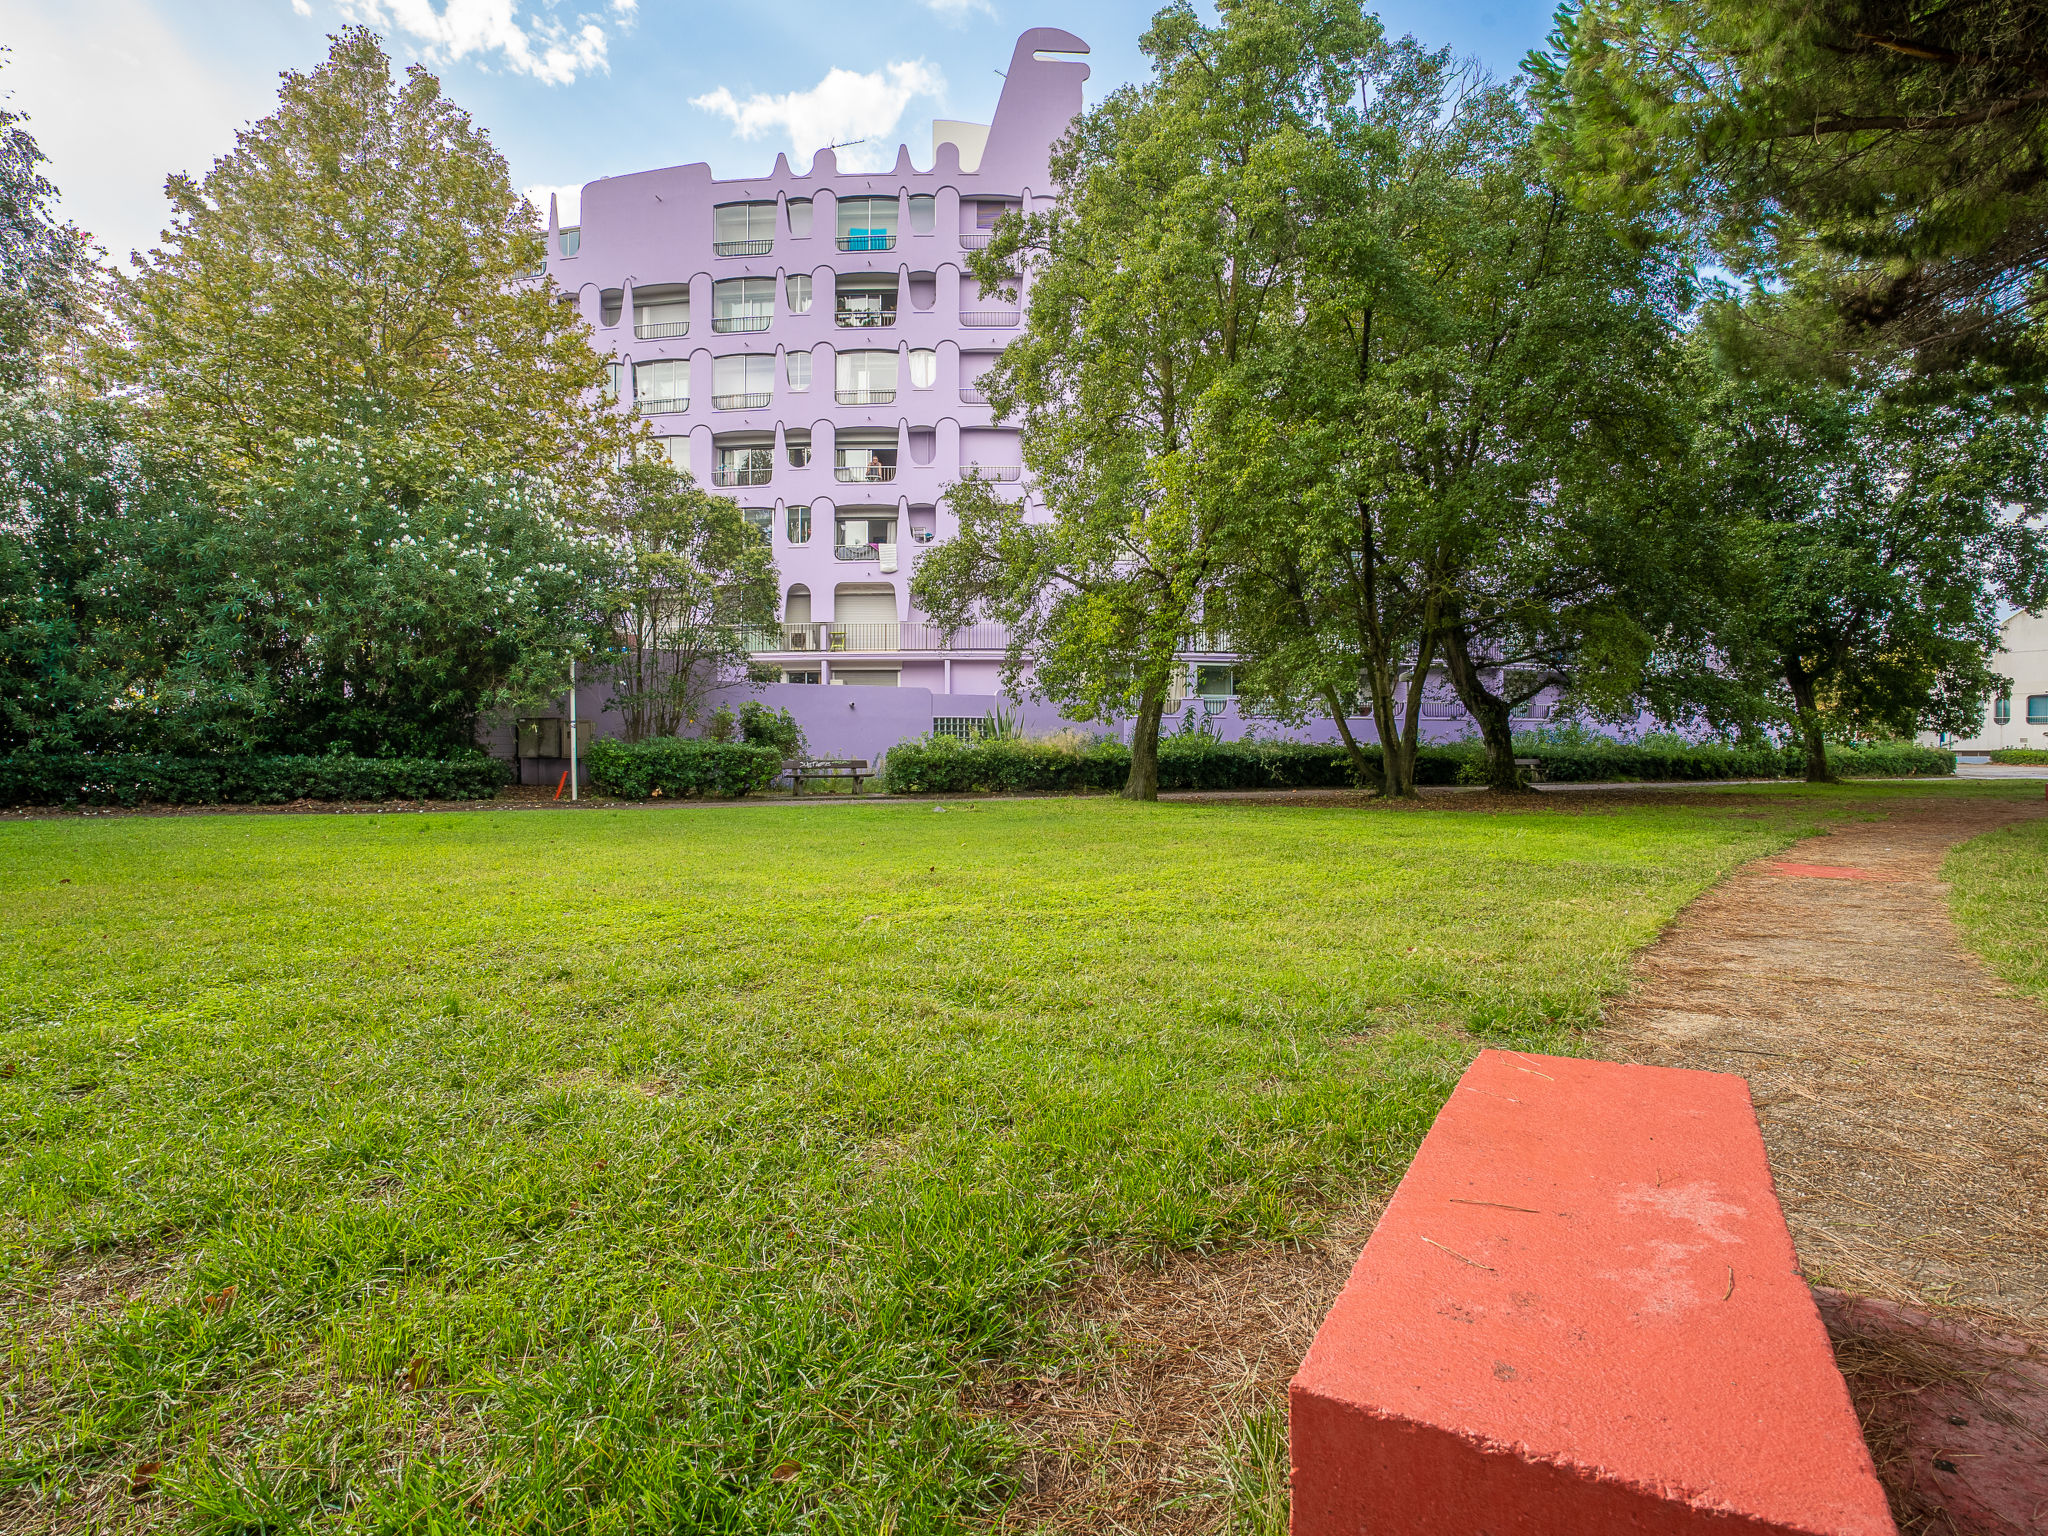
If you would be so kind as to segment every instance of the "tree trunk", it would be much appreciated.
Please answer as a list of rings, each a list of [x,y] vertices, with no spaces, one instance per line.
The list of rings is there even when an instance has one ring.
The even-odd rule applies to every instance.
[[[1479,725],[1486,754],[1485,771],[1486,787],[1493,792],[1505,794],[1532,793],[1516,765],[1508,701],[1487,689],[1481,680],[1479,670],[1471,655],[1469,639],[1461,624],[1449,630],[1444,645],[1446,664],[1461,702]]]
[[[1332,717],[1353,767],[1354,775],[1361,786],[1368,784],[1373,775],[1372,766],[1349,727],[1342,701],[1334,688],[1325,688],[1323,697],[1331,710]],[[1384,794],[1384,773],[1381,773],[1382,790]]]
[[[1133,729],[1130,773],[1121,797],[1131,800],[1156,802],[1159,794],[1158,750],[1160,726],[1165,698],[1165,682],[1161,680],[1147,683],[1143,688]]]
[[[1806,761],[1806,783],[1831,783],[1837,782],[1828,765],[1825,742],[1813,688],[1813,677],[1800,664],[1797,658],[1788,655],[1784,659],[1784,675],[1793,698]]]

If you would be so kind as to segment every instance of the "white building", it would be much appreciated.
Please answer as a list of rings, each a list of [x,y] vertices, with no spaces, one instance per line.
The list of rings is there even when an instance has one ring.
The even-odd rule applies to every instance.
[[[1988,705],[1978,733],[1966,738],[1938,737],[1939,744],[1964,753],[2005,748],[2048,749],[2048,612],[2016,613],[2003,626],[2000,650],[1991,659],[1991,670],[2011,680],[2010,691]],[[1937,739],[1926,733],[1921,740],[1936,745]]]

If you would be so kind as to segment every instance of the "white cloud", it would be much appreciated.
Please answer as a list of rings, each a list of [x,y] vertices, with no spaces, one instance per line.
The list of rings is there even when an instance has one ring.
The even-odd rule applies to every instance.
[[[543,228],[546,223],[550,195],[558,200],[558,212],[561,225],[565,227],[576,225],[580,220],[580,196],[582,188],[581,183],[568,185],[533,184],[521,189],[522,195],[537,209]]]
[[[956,25],[964,24],[968,17],[977,12],[994,19],[997,14],[991,0],[922,0],[927,8],[943,20]]]
[[[30,113],[29,129],[50,161],[40,169],[60,188],[60,211],[103,243],[111,256],[124,266],[129,250],[154,246],[169,213],[161,188],[172,170],[204,175],[216,157],[233,149],[236,128],[270,110],[276,99],[276,65],[259,57],[196,57],[148,0],[0,0],[0,33],[10,49],[0,82],[11,109]]]
[[[291,0],[292,8],[295,14],[301,17],[309,17],[313,14],[308,0]]]
[[[739,100],[725,86],[690,100],[693,106],[729,118],[740,139],[783,138],[799,160],[828,145],[866,140],[837,153],[841,167],[851,170],[880,169],[892,164],[895,132],[909,103],[917,97],[942,97],[946,82],[938,69],[921,59],[888,63],[880,70],[864,74],[834,67],[810,90],[773,95],[758,93]]]
[[[497,57],[505,69],[554,85],[572,84],[581,74],[609,72],[607,18],[629,25],[637,10],[637,0],[615,0],[605,11],[580,13],[568,24],[555,18],[555,0],[538,0],[548,11],[530,10],[522,25],[511,0],[437,0],[339,0],[338,9],[345,20],[393,29],[413,40],[430,63],[458,62],[470,56]]]

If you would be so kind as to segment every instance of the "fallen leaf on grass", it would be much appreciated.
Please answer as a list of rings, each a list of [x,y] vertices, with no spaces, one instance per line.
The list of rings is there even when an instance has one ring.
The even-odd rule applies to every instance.
[[[131,1494],[139,1497],[149,1492],[153,1488],[156,1476],[162,1468],[162,1461],[152,1460],[138,1463],[131,1474]]]
[[[200,1304],[203,1310],[216,1313],[225,1313],[231,1305],[237,1293],[237,1286],[229,1284],[216,1293],[203,1298]]]
[[[780,1482],[785,1482],[794,1479],[801,1470],[799,1464],[791,1460],[784,1460],[776,1465],[771,1471],[770,1475],[773,1480]]]

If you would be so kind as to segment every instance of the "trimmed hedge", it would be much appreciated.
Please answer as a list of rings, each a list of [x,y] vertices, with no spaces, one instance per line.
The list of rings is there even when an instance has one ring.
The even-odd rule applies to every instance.
[[[1043,742],[1008,740],[963,742],[943,736],[897,744],[886,755],[884,781],[890,793],[917,794],[987,791],[1113,791],[1123,788],[1130,771],[1130,748],[1112,741],[1077,749]],[[1280,742],[1226,742],[1205,738],[1166,737],[1160,744],[1160,788],[1168,790],[1352,787],[1355,783],[1350,759],[1341,746]],[[1451,784],[1472,754],[1470,749],[1426,747],[1418,754],[1417,777],[1421,784]],[[1371,747],[1366,756],[1377,766],[1379,749]]]
[[[602,737],[592,742],[583,760],[589,765],[591,788],[600,793],[628,799],[702,797],[737,798],[767,787],[781,772],[784,754],[774,746],[684,738],[662,738],[633,743]]]
[[[1733,779],[1804,778],[1805,756],[1798,747],[1747,747],[1706,744],[1695,746],[1614,744],[1540,746],[1517,754],[1538,759],[1542,779],[1551,782],[1671,781]],[[1829,746],[1830,768],[1840,777],[1894,777],[1950,775],[1956,764],[1951,752],[1905,744],[1864,747]]]
[[[298,800],[462,800],[491,798],[516,775],[509,762],[482,756],[443,760],[428,759],[266,755],[201,758],[138,754],[62,755],[17,754],[0,758],[0,805],[278,804]]]
[[[1130,749],[1112,741],[1077,749],[1044,742],[1005,740],[962,742],[945,736],[900,743],[887,754],[884,779],[890,793],[919,794],[989,791],[1111,791],[1121,789],[1129,776]],[[1542,777],[1550,783],[1803,777],[1804,757],[1796,748],[1612,744],[1540,746],[1517,754],[1538,759]],[[1160,745],[1160,789],[1199,790],[1352,787],[1356,782],[1349,757],[1340,745],[1166,737]],[[1955,771],[1952,753],[1906,745],[1829,749],[1834,772],[1843,777],[1946,775]],[[1479,782],[1484,753],[1476,742],[1420,748],[1415,778],[1422,787]],[[1364,748],[1376,776],[1381,754],[1376,744]]]
[[[1990,760],[1996,764],[2016,766],[2048,766],[2048,749],[1995,749],[1989,753]]]

